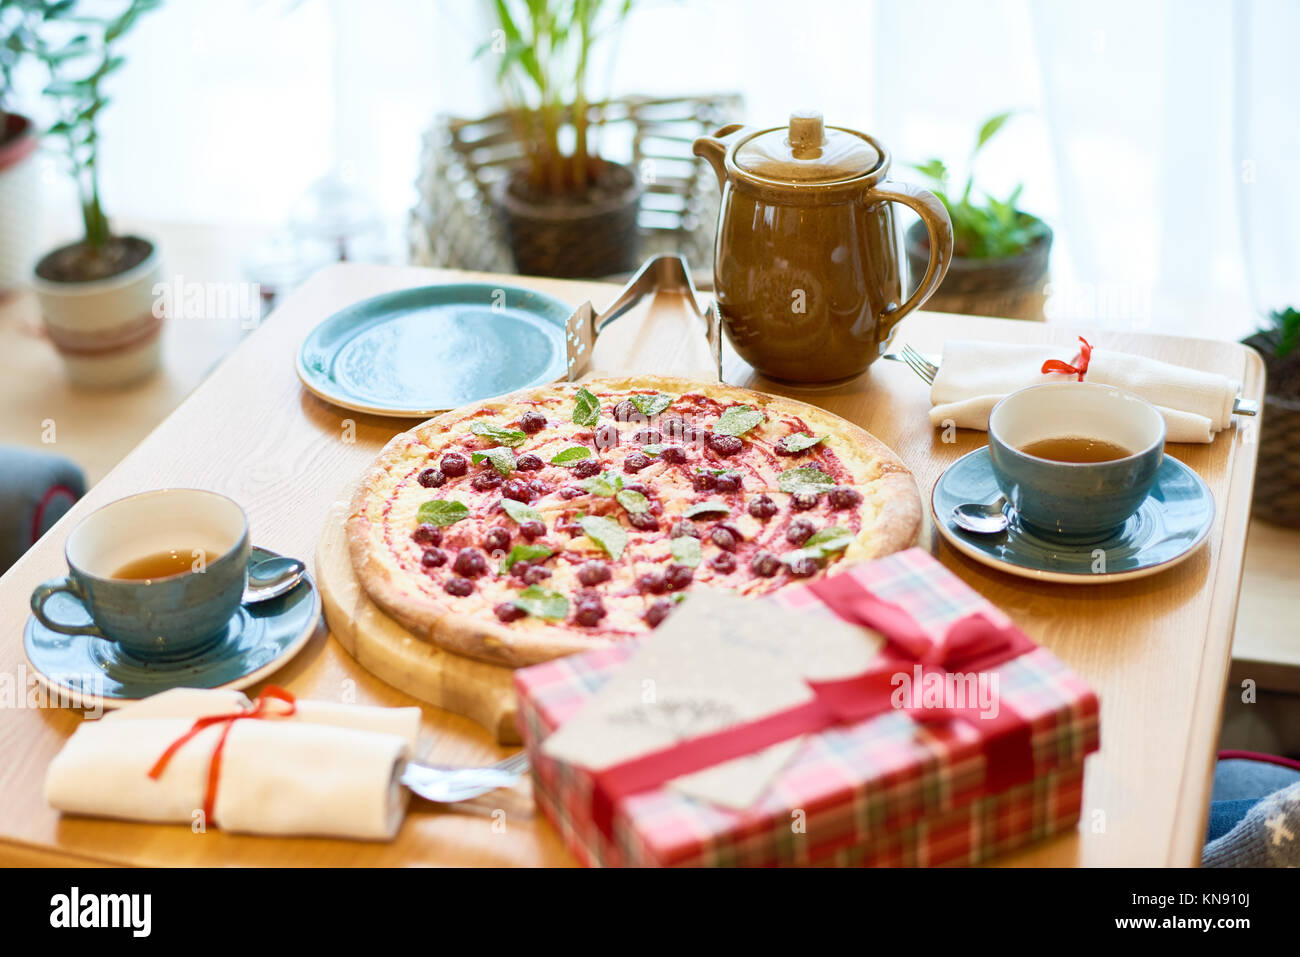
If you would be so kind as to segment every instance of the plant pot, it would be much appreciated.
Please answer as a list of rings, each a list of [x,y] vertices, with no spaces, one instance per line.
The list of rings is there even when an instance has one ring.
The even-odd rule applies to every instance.
[[[39,172],[35,154],[39,139],[31,122],[20,114],[4,114],[4,125],[0,132],[0,224],[0,294],[24,284],[37,253],[35,241],[39,233]]]
[[[996,259],[953,256],[946,275],[938,289],[925,305],[926,310],[933,311],[1043,321],[1052,234],[1046,226],[1047,233],[1019,254]],[[928,238],[923,224],[917,222],[907,230],[906,248],[912,287],[925,272],[929,256]]]
[[[1252,509],[1253,516],[1266,522],[1291,528],[1300,528],[1300,441],[1300,393],[1295,392],[1300,380],[1300,353],[1282,360],[1276,357],[1276,338],[1265,331],[1246,338],[1242,343],[1257,350],[1266,363],[1268,388],[1258,435],[1259,446]]]
[[[136,382],[155,372],[159,366],[162,317],[161,301],[154,290],[163,280],[161,257],[153,243],[135,236],[112,238],[126,254],[127,265],[117,274],[89,280],[63,278],[57,264],[82,248],[80,243],[61,247],[44,256],[36,266],[33,285],[38,296],[46,332],[63,359],[67,375],[72,385],[84,387],[114,387]]]
[[[555,198],[535,196],[523,172],[513,172],[497,184],[493,197],[518,273],[563,278],[595,278],[630,272],[640,263],[640,238],[637,222],[641,191],[639,182],[628,167],[606,163],[601,183],[583,195]]]

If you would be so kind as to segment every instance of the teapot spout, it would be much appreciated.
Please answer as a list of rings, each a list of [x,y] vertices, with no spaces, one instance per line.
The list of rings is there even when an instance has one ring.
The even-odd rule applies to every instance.
[[[754,130],[741,124],[732,124],[717,130],[714,134],[697,138],[693,144],[693,153],[709,162],[717,177],[720,188],[724,188],[726,181],[725,155],[731,144]]]

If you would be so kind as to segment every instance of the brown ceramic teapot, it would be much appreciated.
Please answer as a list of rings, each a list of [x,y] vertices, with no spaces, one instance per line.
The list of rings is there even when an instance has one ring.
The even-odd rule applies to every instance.
[[[737,352],[757,370],[770,377],[797,382],[830,382],[860,374],[880,353],[897,321],[930,298],[946,273],[953,252],[953,230],[945,207],[930,191],[887,180],[891,156],[883,145],[863,133],[824,125],[820,112],[792,114],[788,127],[761,130],[732,124],[694,142],[694,153],[712,164],[723,192],[715,248],[715,292],[726,332]],[[930,259],[924,276],[911,298],[903,299],[898,243],[892,206],[895,201],[911,208],[922,218],[930,239]]]

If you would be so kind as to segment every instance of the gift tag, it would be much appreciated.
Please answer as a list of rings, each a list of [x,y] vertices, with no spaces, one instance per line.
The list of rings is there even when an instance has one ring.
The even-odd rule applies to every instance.
[[[842,677],[864,671],[884,643],[877,634],[844,623],[819,606],[795,609],[715,591],[701,590],[692,593],[657,630],[641,641],[636,653],[578,714],[545,741],[543,752],[567,763],[600,770],[687,739],[803,704],[813,697],[806,680]],[[675,779],[668,785],[690,796],[737,809],[751,806],[797,749],[801,739],[792,739],[743,757]]]

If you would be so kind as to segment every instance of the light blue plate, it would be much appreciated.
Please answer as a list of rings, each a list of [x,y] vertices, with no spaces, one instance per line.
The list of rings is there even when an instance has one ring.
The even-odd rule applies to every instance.
[[[939,533],[958,551],[983,564],[1022,577],[1077,584],[1097,584],[1142,577],[1165,570],[1189,557],[1206,539],[1214,520],[1214,501],[1210,490],[1194,471],[1166,453],[1148,498],[1118,531],[1105,540],[1085,544],[1065,543],[1038,535],[1020,525],[1009,505],[1006,509],[1012,525],[1001,535],[976,535],[959,529],[952,520],[952,509],[962,503],[993,503],[1000,495],[985,447],[963,456],[942,474],[932,493],[932,510]]]
[[[310,639],[321,617],[321,600],[313,580],[308,576],[290,592],[278,598],[240,608],[232,618],[220,643],[194,659],[161,663],[143,661],[122,651],[115,643],[89,635],[69,636],[48,629],[29,616],[23,637],[27,659],[42,684],[74,708],[115,708],[174,687],[242,689],[256,683],[287,663]],[[49,603],[55,616],[70,621],[86,619],[84,609],[65,595],[55,595]],[[254,546],[249,556],[250,565],[277,554]]]
[[[297,372],[305,387],[320,398],[347,409],[382,415],[423,418],[476,401],[557,380],[566,373],[565,322],[574,310],[560,301],[532,290],[492,284],[467,283],[419,287],[376,296],[340,310],[317,326],[304,340],[297,359]]]

